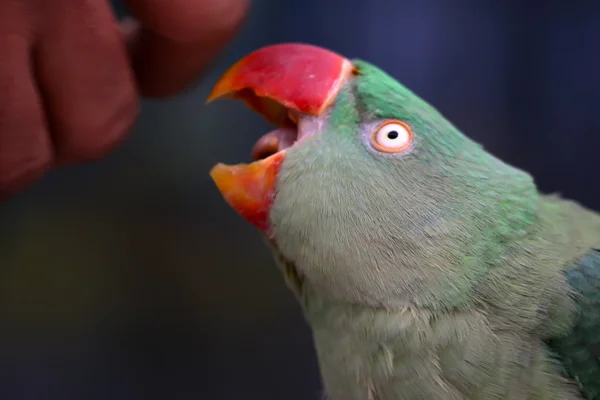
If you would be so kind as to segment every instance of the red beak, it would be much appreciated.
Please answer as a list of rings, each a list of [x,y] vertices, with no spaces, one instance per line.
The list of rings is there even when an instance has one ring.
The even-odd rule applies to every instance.
[[[229,68],[216,84],[208,99],[209,102],[226,95],[244,100],[250,107],[267,118],[272,123],[279,126],[287,117],[287,109],[292,109],[311,115],[320,115],[333,101],[353,67],[349,60],[331,51],[314,46],[302,44],[279,44],[262,48],[245,57]]]
[[[347,59],[333,52],[314,46],[302,44],[277,44],[259,49],[234,64],[218,81],[209,97],[208,102],[224,96],[241,99],[252,109],[261,114],[272,123],[281,126],[288,121],[288,113],[290,109],[314,116],[320,116],[333,101],[346,80],[354,71],[352,63]],[[246,165],[226,166],[220,163],[211,170],[211,176],[227,202],[240,214],[264,232],[269,232],[268,215],[274,198],[277,174],[284,158],[284,150],[268,158]]]

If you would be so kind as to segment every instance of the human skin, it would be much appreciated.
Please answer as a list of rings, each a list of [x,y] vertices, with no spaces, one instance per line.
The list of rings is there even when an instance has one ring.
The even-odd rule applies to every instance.
[[[241,25],[249,5],[249,0],[126,0],[126,4],[136,18],[119,23],[113,14],[110,2],[103,0],[0,0],[0,146],[0,201],[34,184],[49,170],[57,167],[96,160],[106,155],[126,137],[138,114],[140,97],[165,98],[179,93],[197,79]]]

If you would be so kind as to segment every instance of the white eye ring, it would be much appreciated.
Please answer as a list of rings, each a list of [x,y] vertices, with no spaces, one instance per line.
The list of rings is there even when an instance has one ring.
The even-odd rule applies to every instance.
[[[412,131],[408,125],[398,120],[392,120],[382,123],[374,132],[372,138],[372,145],[379,151],[387,153],[395,153],[403,151],[409,148],[413,140],[413,135]]]

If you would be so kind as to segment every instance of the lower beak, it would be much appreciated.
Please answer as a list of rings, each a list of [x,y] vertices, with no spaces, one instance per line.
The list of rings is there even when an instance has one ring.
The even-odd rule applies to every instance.
[[[269,229],[268,216],[275,194],[275,186],[277,177],[285,152],[281,151],[261,160],[256,161],[250,164],[226,165],[219,163],[211,169],[210,174],[226,202],[243,217],[263,232],[268,233]]]

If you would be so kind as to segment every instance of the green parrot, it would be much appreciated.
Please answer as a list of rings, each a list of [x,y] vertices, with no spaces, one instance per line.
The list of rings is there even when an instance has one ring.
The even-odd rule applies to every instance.
[[[540,193],[530,175],[497,159],[463,134],[431,106],[374,65],[307,44],[287,43],[260,48],[235,64],[218,81],[208,101],[222,97],[239,98],[278,127],[260,139],[252,151],[256,161],[249,164],[217,165],[209,173],[228,204],[262,232],[270,245],[287,282],[300,303],[312,332],[325,392],[330,400],[470,399],[600,399],[600,216],[572,201]]]

